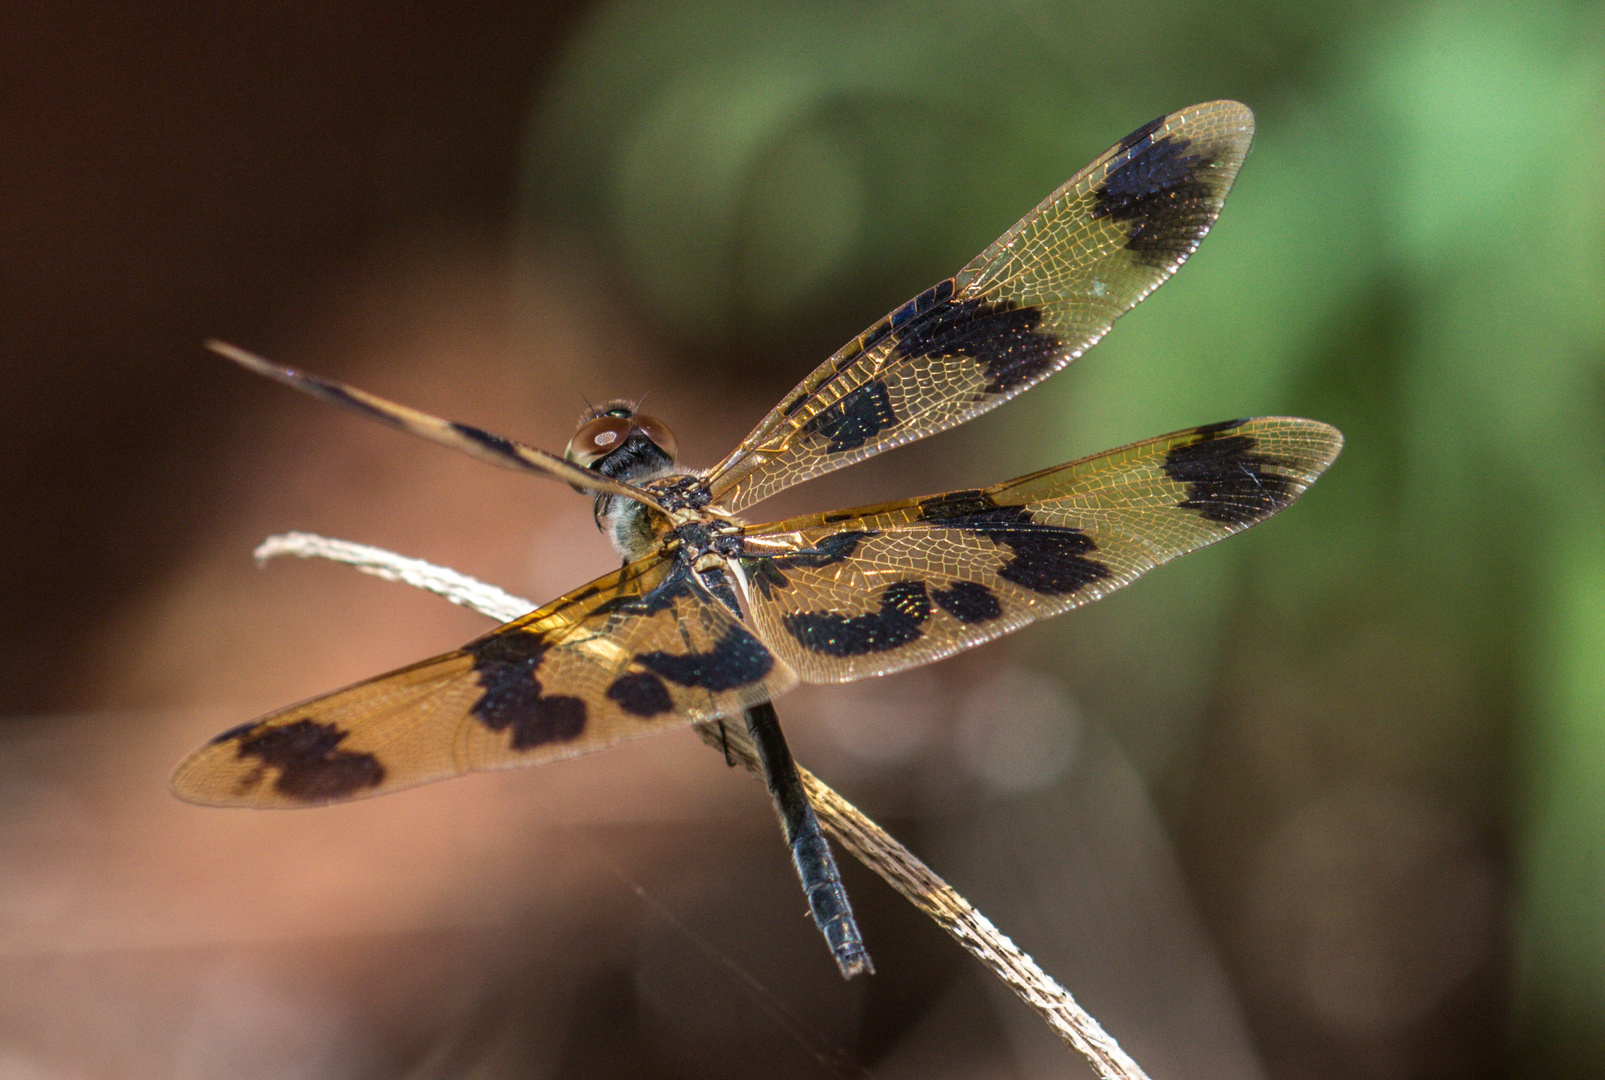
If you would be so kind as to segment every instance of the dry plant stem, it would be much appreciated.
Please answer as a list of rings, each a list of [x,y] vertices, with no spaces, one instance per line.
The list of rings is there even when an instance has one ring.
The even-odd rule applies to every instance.
[[[801,769],[802,779],[822,825],[839,843],[939,925],[1006,984],[1068,1044],[1082,1054],[1105,1080],[1147,1080],[1146,1074],[1072,997],[969,903],[898,842],[813,774]],[[322,558],[352,565],[367,573],[429,591],[505,623],[534,610],[532,603],[452,570],[365,545],[298,532],[269,537],[254,552],[259,563],[281,554]],[[756,773],[759,768],[754,748],[739,725],[698,724],[703,740]]]

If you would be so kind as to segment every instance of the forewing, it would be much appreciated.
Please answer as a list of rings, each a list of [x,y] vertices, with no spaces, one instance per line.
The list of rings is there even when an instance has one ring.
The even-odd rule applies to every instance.
[[[573,756],[679,725],[731,714],[783,692],[797,682],[795,675],[674,562],[654,555],[594,581],[461,649],[276,712],[225,732],[181,763],[172,781],[176,795],[203,804],[289,807],[317,805],[373,795],[464,773],[538,763]]]
[[[655,495],[629,484],[617,481],[539,449],[469,425],[446,420],[345,384],[283,367],[247,351],[221,341],[207,341],[207,347],[244,368],[375,421],[462,452],[487,463],[557,479],[582,490],[619,495],[657,506]]]
[[[1115,320],[1171,275],[1194,250],[1215,220],[1252,140],[1253,115],[1243,104],[1219,100],[1181,110],[1140,127],[1063,185],[959,273],[894,311],[831,357],[785,397],[731,455],[709,472],[705,489],[714,502],[735,511],[789,486],[957,424],[996,406],[1066,365],[1102,337]]]
[[[749,530],[741,566],[755,625],[771,650],[806,682],[842,682],[924,664],[1106,595],[1165,562],[1248,527],[1287,507],[1336,457],[1343,442],[1337,430],[1312,420],[1263,418],[1206,426],[1146,441],[982,489],[970,490],[779,522]]]

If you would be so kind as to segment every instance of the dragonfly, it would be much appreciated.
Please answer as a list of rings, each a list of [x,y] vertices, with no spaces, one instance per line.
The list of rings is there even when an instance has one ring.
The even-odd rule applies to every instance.
[[[214,342],[213,349],[249,370],[365,416],[495,464],[560,480],[593,497],[595,518],[623,565],[454,651],[270,713],[221,733],[179,765],[171,783],[179,798],[212,806],[301,807],[341,802],[466,773],[556,761],[688,724],[742,719],[752,737],[811,911],[844,978],[874,970],[835,862],[803,787],[771,702],[800,683],[841,683],[922,666],[1109,594],[1165,562],[1252,526],[1287,507],[1334,461],[1343,443],[1339,431],[1315,420],[1278,417],[1233,420],[1171,433],[993,485],[748,525],[739,512],[781,490],[974,418],[1031,387],[1079,356],[1186,260],[1213,225],[1253,139],[1253,113],[1236,101],[1194,105],[1140,126],[1065,183],[962,269],[885,316],[808,374],[724,459],[705,471],[680,467],[670,427],[624,400],[588,409],[562,457]]]

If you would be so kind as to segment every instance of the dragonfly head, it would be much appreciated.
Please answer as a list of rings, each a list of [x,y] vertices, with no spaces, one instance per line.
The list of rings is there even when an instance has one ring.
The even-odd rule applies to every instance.
[[[634,402],[617,400],[589,409],[583,417],[564,454],[565,460],[624,482],[639,483],[662,474],[673,466],[677,452],[676,440],[667,425],[653,417],[637,412]]]

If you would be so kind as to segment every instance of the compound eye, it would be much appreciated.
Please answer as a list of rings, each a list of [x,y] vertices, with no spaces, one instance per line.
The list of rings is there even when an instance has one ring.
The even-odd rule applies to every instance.
[[[632,420],[633,426],[648,438],[671,459],[677,458],[677,444],[674,436],[668,426],[656,418],[645,415],[635,415]]]
[[[572,438],[564,454],[565,460],[588,468],[623,445],[630,433],[632,422],[629,417],[605,415],[594,418],[582,425]]]

